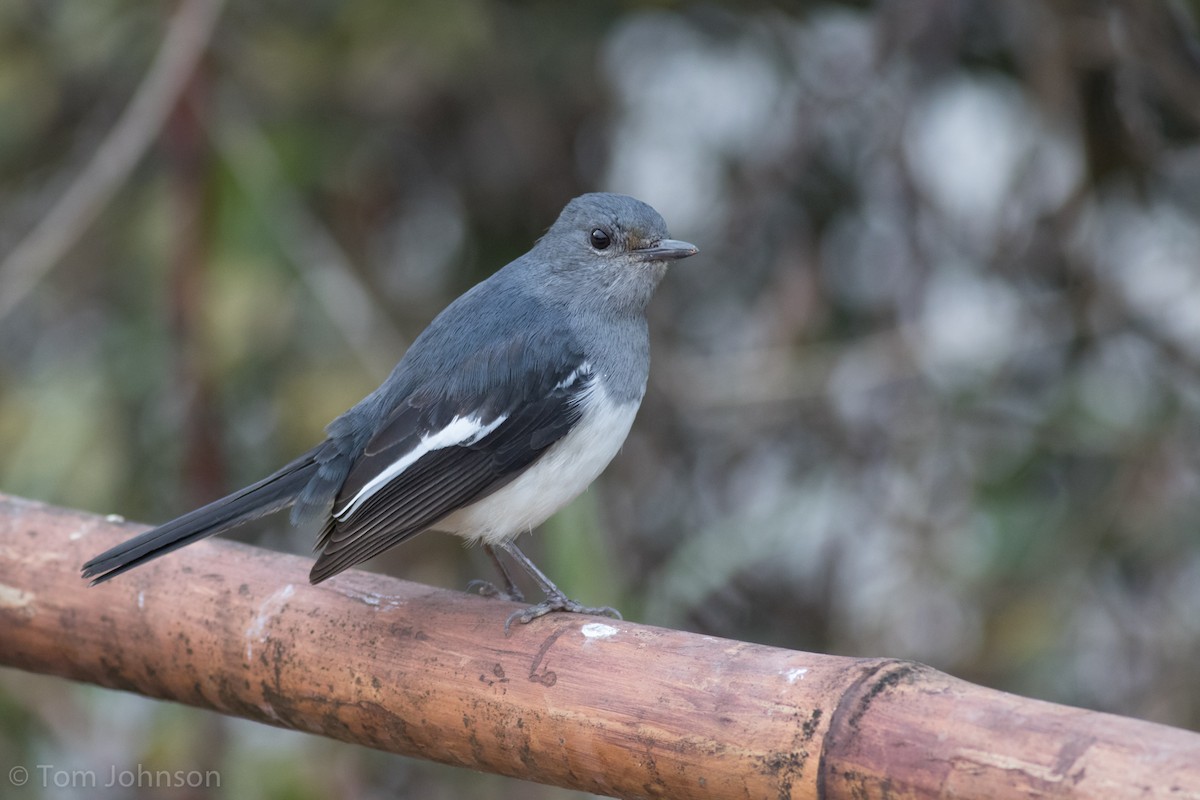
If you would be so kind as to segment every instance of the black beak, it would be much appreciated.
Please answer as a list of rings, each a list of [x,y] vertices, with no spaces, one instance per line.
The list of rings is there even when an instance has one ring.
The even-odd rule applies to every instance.
[[[656,261],[677,260],[692,256],[699,252],[696,246],[688,242],[670,239],[664,239],[648,247],[635,249],[633,253],[639,260],[648,261]]]

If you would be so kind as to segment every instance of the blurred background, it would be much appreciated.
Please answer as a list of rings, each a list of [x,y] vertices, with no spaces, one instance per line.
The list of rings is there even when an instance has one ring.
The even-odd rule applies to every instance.
[[[680,4],[345,0],[259,3],[11,0],[0,6],[0,491],[67,506],[159,522],[262,476],[320,439],[323,425],[377,385],[416,334],[455,296],[529,247],[573,195],[598,189],[642,197],[703,252],[673,269],[650,308],[654,363],[647,397],[626,447],[598,484],[522,545],[572,597],[619,607],[632,620],[798,649],[914,659],[993,688],[1200,730],[1200,68],[1196,2],[1059,0]],[[222,788],[174,795],[256,798],[571,798],[583,795],[421,762],[39,676],[0,670],[0,762],[107,771],[112,764],[221,772]],[[490,573],[486,559],[451,537],[425,535],[369,566],[447,588]],[[290,530],[279,516],[241,536],[269,547],[307,553],[314,532]],[[11,797],[97,796],[95,790],[29,786]]]

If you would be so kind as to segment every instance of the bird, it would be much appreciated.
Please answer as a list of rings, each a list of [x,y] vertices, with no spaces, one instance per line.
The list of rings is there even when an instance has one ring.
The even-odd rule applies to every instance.
[[[316,584],[428,530],[450,533],[481,545],[499,572],[503,588],[482,580],[468,586],[484,595],[526,602],[499,553],[523,569],[545,598],[509,616],[503,629],[558,611],[621,617],[612,607],[587,607],[569,598],[515,544],[516,537],[536,527],[585,490],[617,454],[629,432],[647,387],[650,355],[646,307],[671,263],[698,253],[696,245],[670,238],[663,217],[649,205],[625,194],[589,193],[572,199],[533,247],[452,301],[413,342],[381,385],[327,426],[325,440],[265,478],[119,544],[86,562],[80,572],[95,585],[196,541],[289,507],[293,526],[320,526],[309,581]]]

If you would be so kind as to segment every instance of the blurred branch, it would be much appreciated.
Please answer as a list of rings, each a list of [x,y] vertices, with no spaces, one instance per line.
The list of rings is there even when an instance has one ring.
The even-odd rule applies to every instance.
[[[170,22],[156,58],[120,119],[97,148],[91,160],[58,201],[23,240],[0,263],[0,318],[4,317],[28,295],[79,238],[126,179],[162,129],[205,51],[225,0],[184,0]]]
[[[1147,72],[1155,87],[1172,101],[1176,111],[1189,117],[1193,125],[1200,125],[1200,45],[1197,41],[1193,21],[1185,10],[1170,0],[1158,3],[1141,0],[1121,0],[1114,7],[1120,27],[1114,27],[1112,35],[1114,49],[1119,62],[1138,65]]]
[[[203,311],[208,300],[206,274],[212,243],[211,206],[213,195],[211,179],[212,153],[202,121],[207,113],[211,87],[210,70],[202,66],[196,70],[167,123],[163,144],[164,171],[169,181],[171,204],[171,246],[169,274],[169,313],[176,391],[180,391],[183,409],[179,437],[183,444],[183,476],[185,495],[198,505],[223,494],[226,487],[220,418],[215,377],[208,356],[203,329]]]
[[[628,623],[558,614],[516,629],[509,639],[501,631],[512,606],[354,570],[317,587],[306,584],[306,560],[224,541],[205,541],[94,590],[77,577],[84,558],[141,530],[138,526],[0,495],[0,663],[185,703],[394,752],[600,793],[624,797],[1023,798],[1033,796],[1085,798],[1182,797],[1200,793],[1200,735],[1159,725],[1031,700],[971,685],[915,663],[886,659],[853,659],[797,652]]]

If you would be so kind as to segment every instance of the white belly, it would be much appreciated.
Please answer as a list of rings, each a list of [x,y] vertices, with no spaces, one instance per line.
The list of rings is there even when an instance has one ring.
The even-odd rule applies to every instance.
[[[584,491],[613,459],[626,438],[640,404],[636,401],[618,405],[610,400],[602,385],[598,383],[592,387],[583,401],[584,411],[582,418],[563,439],[553,445],[521,475],[492,494],[443,518],[432,529],[458,534],[469,540],[497,545],[537,526]]]

